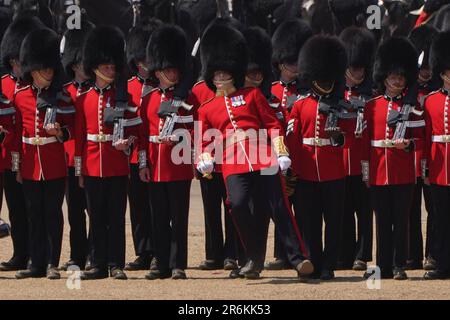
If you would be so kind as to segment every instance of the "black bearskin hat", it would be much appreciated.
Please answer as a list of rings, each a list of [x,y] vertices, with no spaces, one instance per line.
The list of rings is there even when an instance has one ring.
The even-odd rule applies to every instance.
[[[147,61],[149,69],[152,72],[169,68],[176,68],[182,73],[185,71],[188,63],[189,55],[189,47],[187,37],[184,31],[179,26],[166,24],[156,29],[152,34],[148,43],[146,51],[147,55]]]
[[[336,36],[319,35],[315,35],[306,42],[299,54],[298,61],[299,78],[305,82],[320,81],[320,82],[335,81],[341,80],[344,76],[347,65],[347,57],[345,48],[341,41]]]
[[[73,79],[74,75],[72,67],[82,61],[82,54],[83,46],[89,32],[96,27],[91,23],[84,19],[82,24],[81,29],[70,29],[65,32],[63,37],[61,41],[61,59],[62,65],[67,76]]]
[[[241,32],[225,24],[214,24],[209,26],[202,38],[200,44],[200,49],[201,57],[204,73],[203,77],[208,87],[215,91],[216,89],[213,83],[214,73],[220,70],[228,72],[233,76],[235,88],[240,88],[244,85],[247,68],[248,58],[248,51],[245,39]]]
[[[10,59],[19,59],[20,53],[20,49],[22,42],[27,35],[32,31],[37,29],[41,29],[45,27],[41,21],[36,17],[24,17],[22,18],[18,18],[11,23],[5,32],[2,40],[0,49],[1,53],[1,59],[3,66],[6,70],[10,72],[11,70]]]
[[[309,25],[301,19],[292,19],[284,22],[277,28],[272,37],[273,54],[272,55],[272,63],[275,70],[278,70],[278,64],[289,63],[293,64],[297,62],[298,56],[301,49],[304,44],[312,35],[312,31]]]
[[[417,53],[412,43],[407,38],[401,37],[392,37],[381,43],[376,54],[373,73],[373,78],[374,82],[378,87],[380,89],[384,89],[384,82],[390,73],[395,73],[402,74],[406,79],[406,86],[410,86],[417,81],[418,71],[418,64],[417,66],[418,57]]]
[[[125,42],[123,34],[121,30],[115,27],[109,26],[99,26],[94,29],[88,34],[83,48],[82,63],[86,74],[94,78],[94,71],[100,64],[114,64],[116,67],[116,73],[118,74],[122,72],[125,64]]]
[[[254,26],[256,27],[251,27],[244,31],[244,36],[247,42],[249,55],[247,70],[259,70],[262,74],[264,78],[260,88],[269,96],[271,84],[273,80],[272,70],[271,65],[272,49],[271,40],[269,36],[264,29]]]
[[[346,49],[347,55],[347,63],[349,67],[365,68],[366,71],[372,69],[373,60],[375,53],[376,47],[376,43],[375,38],[371,32],[366,29],[361,28],[353,26],[347,28],[342,31],[340,35],[340,39],[343,43]]]
[[[429,62],[433,73],[436,77],[446,70],[450,70],[450,31],[445,31],[447,32],[442,32],[437,35],[431,46]]]
[[[126,50],[127,62],[129,67],[133,73],[137,72],[136,64],[141,61],[144,62],[146,61],[146,47],[153,31],[162,25],[162,21],[152,18],[151,18],[146,21],[132,28],[129,33],[127,39],[127,46]]]
[[[21,78],[27,82],[31,81],[31,72],[33,71],[51,68],[56,72],[60,71],[59,41],[58,35],[51,29],[46,28],[44,29],[38,29],[31,32],[26,36],[22,43],[20,51],[21,74]]]
[[[425,67],[429,65],[429,53],[432,41],[437,36],[437,30],[429,24],[424,24],[412,30],[409,36],[410,40],[416,49],[417,53],[419,56],[419,63],[420,67]]]

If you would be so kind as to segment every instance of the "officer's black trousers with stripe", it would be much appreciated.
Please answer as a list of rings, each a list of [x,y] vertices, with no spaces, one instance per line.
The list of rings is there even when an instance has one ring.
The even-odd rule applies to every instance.
[[[86,220],[87,216],[87,208],[85,192],[79,185],[78,177],[75,176],[75,170],[73,167],[69,167],[65,193],[68,212],[68,219],[70,227],[69,240],[70,238],[70,259],[78,263],[81,268],[83,268],[86,262],[89,251],[89,244]]]
[[[13,246],[13,257],[18,259],[21,263],[26,264],[29,257],[29,240],[28,219],[22,184],[18,183],[16,180],[16,173],[6,169],[3,175],[3,184],[6,203],[9,213],[9,217],[11,228],[11,235]]]
[[[288,261],[294,267],[305,259],[305,250],[293,215],[290,209],[290,205],[284,192],[283,185],[280,174],[273,174],[273,172],[262,172],[258,171],[248,173],[231,175],[227,177],[226,184],[231,211],[234,222],[247,257],[255,262],[258,268],[262,270],[265,256],[268,230],[269,218],[272,217],[275,223],[276,229],[279,233],[287,254]]]
[[[414,188],[414,184],[404,184],[400,185],[376,186],[370,186],[372,206],[375,213],[376,221],[377,264],[380,268],[382,272],[391,272],[393,268],[405,268],[406,264],[408,244],[409,215],[412,202]]]
[[[226,259],[237,259],[237,240],[235,234],[234,228],[226,201],[227,198],[225,184],[221,173],[212,173],[212,179],[200,178],[200,185],[204,210],[205,228],[205,247],[206,259],[215,261],[217,263],[222,263]],[[223,236],[222,218],[222,205],[224,209],[225,240]]]
[[[154,253],[157,259],[158,264],[158,269],[162,272],[166,272],[173,269],[181,269],[183,270],[187,268],[188,228],[188,220],[190,197],[191,180],[182,180],[184,181],[160,182],[150,182],[149,186],[150,202],[152,218],[154,245]]]
[[[26,206],[29,213],[30,254],[31,258],[31,269],[37,270],[41,272],[46,270],[48,266],[58,267],[61,251],[63,232],[63,217],[62,206],[64,198],[65,184],[65,178],[61,179],[34,181],[23,179],[23,188]]]
[[[139,174],[139,169],[137,164],[130,164],[130,175],[128,193],[128,197],[130,209],[130,216],[132,231],[133,242],[136,256],[149,257],[152,255],[153,247],[153,241],[151,237],[152,224],[150,210],[148,184],[141,181]]]
[[[84,184],[88,210],[90,218],[91,228],[90,227],[92,245],[91,258],[91,266],[103,269],[108,267],[115,268],[123,268],[125,263],[125,219],[127,195],[128,176],[118,176],[105,178],[84,176]]]

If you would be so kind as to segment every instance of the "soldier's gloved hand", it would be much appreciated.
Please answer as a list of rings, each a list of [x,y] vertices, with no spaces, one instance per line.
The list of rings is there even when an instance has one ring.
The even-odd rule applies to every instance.
[[[197,165],[197,170],[204,175],[210,175],[213,171],[214,167],[214,163],[212,160],[208,160],[204,159],[206,160],[200,160],[200,161]]]
[[[124,151],[128,149],[130,145],[129,140],[127,139],[121,139],[119,140],[113,144],[116,150],[120,151]]]
[[[291,159],[287,156],[281,156],[277,159],[281,171],[284,172],[285,172],[290,168],[291,164]]]

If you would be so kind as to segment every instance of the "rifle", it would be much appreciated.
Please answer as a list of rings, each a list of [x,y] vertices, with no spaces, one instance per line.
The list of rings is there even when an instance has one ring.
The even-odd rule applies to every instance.
[[[56,121],[57,109],[56,107],[51,106],[46,108],[46,111],[43,124],[44,128],[48,126],[46,125],[53,124],[51,125],[55,124]]]
[[[124,138],[124,119],[122,118],[118,118],[114,123],[113,132],[113,136],[112,141],[113,147],[119,140],[123,140]]]
[[[172,99],[174,100],[163,101],[160,106],[158,114],[161,118],[165,118],[164,124],[159,136],[161,140],[172,136],[175,125],[178,121],[179,118],[178,113],[179,108],[181,107],[190,112],[193,106],[189,105],[183,101],[176,99]]]
[[[340,116],[342,106],[334,102],[330,99],[325,99],[321,98],[319,101],[319,111],[327,115],[327,119],[325,125],[325,132],[329,135],[331,142],[332,146],[342,146],[344,143],[344,136],[341,129],[338,125],[338,120]]]

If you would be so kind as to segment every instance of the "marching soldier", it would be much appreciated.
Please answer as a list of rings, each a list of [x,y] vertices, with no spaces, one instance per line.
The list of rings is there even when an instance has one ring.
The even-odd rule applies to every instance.
[[[433,256],[436,260],[436,270],[426,272],[424,278],[432,280],[435,279],[445,279],[450,277],[450,245],[449,236],[450,222],[449,218],[450,204],[450,167],[449,156],[450,150],[448,146],[450,142],[448,111],[450,104],[450,62],[449,58],[450,54],[450,31],[439,33],[431,48],[430,61],[433,74],[441,79],[442,88],[430,94],[425,98],[424,105],[426,126],[425,143],[426,161],[423,165],[424,172],[423,173],[430,187],[433,204],[432,203],[434,218],[433,245],[434,247]]]
[[[295,154],[293,168],[299,179],[295,196],[298,203],[298,210],[297,214],[303,223],[302,229],[315,271],[312,277],[327,280],[333,279],[337,261],[339,233],[344,206],[345,171],[343,159],[343,150],[344,138],[343,133],[337,130],[330,133],[329,130],[339,129],[335,124],[327,126],[333,115],[330,103],[325,104],[335,91],[339,81],[343,78],[346,66],[346,54],[344,46],[337,38],[325,36],[313,36],[305,44],[300,52],[298,63],[299,77],[310,84],[311,90],[309,94],[298,99],[294,104],[288,124],[287,135],[291,152]],[[323,250],[322,239],[323,218],[325,222],[325,245]]]
[[[233,270],[237,270],[237,257],[243,250],[239,250],[239,245],[234,226],[229,213],[230,208],[227,202],[226,188],[223,178],[220,164],[217,164],[213,173],[208,178],[198,175],[200,183],[205,219],[205,249],[206,259],[200,263],[199,268],[203,270],[212,270],[216,269]],[[204,80],[201,80],[192,87],[191,102],[197,110],[201,104],[215,97],[215,92],[209,88]],[[220,23],[227,24],[238,29],[244,29],[243,25],[235,19],[227,17],[217,18],[213,23],[204,12],[199,16],[206,19],[210,26],[214,23]],[[222,217],[222,205],[224,209],[225,238],[223,234]],[[200,23],[200,29],[207,29],[206,21]]]
[[[125,58],[125,44],[122,32],[115,27],[96,27],[86,38],[82,59],[82,63],[85,73],[92,78],[94,83],[92,87],[80,95],[76,100],[75,157],[75,175],[79,177],[80,186],[85,188],[87,204],[91,226],[90,230],[92,242],[91,269],[80,274],[82,280],[100,279],[108,277],[108,269],[111,277],[115,279],[126,280],[127,276],[123,271],[125,263],[125,220],[127,185],[129,170],[128,155],[133,136],[137,136],[141,121],[137,114],[137,109],[130,100],[126,108],[115,106],[115,79],[123,70]]]
[[[5,197],[9,213],[9,219],[11,223],[11,234],[13,245],[13,256],[9,261],[0,263],[0,270],[5,271],[14,271],[26,269],[29,256],[29,239],[28,220],[23,192],[22,185],[17,182],[15,173],[11,169],[12,163],[11,154],[14,138],[14,134],[6,134],[2,147],[2,160],[4,164],[4,169],[3,178]],[[21,87],[18,77],[20,74],[20,64],[19,57],[21,44],[26,35],[33,30],[44,27],[40,20],[34,17],[26,17],[22,18],[18,18],[10,24],[3,37],[1,44],[1,57],[2,63],[8,74],[2,76],[2,92],[9,101],[13,101],[15,92]],[[11,120],[14,125],[16,115],[11,115]]]
[[[14,99],[14,103],[17,109],[17,115],[15,127],[15,148],[12,157],[13,161],[12,170],[17,172],[17,180],[23,184],[24,197],[29,215],[30,252],[31,263],[28,269],[16,272],[16,279],[47,276],[48,279],[59,279],[60,275],[57,271],[61,250],[63,231],[63,220],[62,207],[67,170],[63,143],[70,137],[70,128],[73,124],[73,118],[69,113],[73,112],[73,107],[61,108],[45,103],[45,96],[50,94],[52,82],[60,75],[59,42],[56,33],[49,29],[38,29],[28,34],[21,45],[20,57],[21,71],[21,79],[28,84],[16,92]]]
[[[344,148],[344,161],[346,176],[344,214],[342,222],[339,262],[341,268],[346,269],[360,270],[364,271],[367,267],[367,262],[372,260],[373,226],[373,217],[368,189],[362,180],[361,169],[362,133],[364,124],[363,113],[365,101],[371,97],[372,91],[371,71],[376,44],[373,34],[364,28],[350,27],[343,30],[340,37],[346,48],[347,53],[348,65],[345,76],[346,80],[345,100],[351,104],[347,115],[353,115],[351,119],[345,120],[350,130],[347,132]],[[358,236],[356,240],[356,233],[355,212],[357,217],[357,224]]]
[[[283,127],[287,127],[287,119],[292,108],[299,95],[305,93],[298,79],[298,73],[297,62],[299,53],[303,45],[312,34],[312,30],[307,23],[299,19],[293,19],[282,23],[276,30],[272,38],[273,51],[272,60],[273,69],[279,80],[272,83],[271,93],[272,93],[270,106],[275,109],[276,115]],[[278,270],[290,267],[286,257],[286,251],[281,242],[279,233],[275,231],[274,254],[275,260],[267,263],[264,267],[269,270]],[[297,204],[293,195],[298,178],[289,170],[285,178],[286,190],[288,193],[289,199],[294,208],[294,212],[297,213]],[[296,213],[296,220],[299,227],[303,226]]]
[[[89,244],[86,226],[86,200],[84,191],[79,185],[78,179],[75,175],[74,155],[75,151],[75,141],[73,135],[64,145],[68,169],[68,175],[65,193],[68,211],[68,217],[70,228],[70,260],[63,265],[64,270],[73,265],[79,266],[83,270],[87,261]],[[64,95],[68,98],[64,103],[74,107],[77,99],[82,93],[90,89],[91,84],[89,77],[85,74],[81,63],[82,47],[87,35],[95,26],[86,22],[81,29],[75,29],[66,31],[62,41],[62,62],[66,75],[73,80],[63,86]]]
[[[141,116],[144,122],[142,135],[139,141],[140,146],[139,157],[140,177],[145,182],[149,182],[149,190],[154,242],[154,253],[156,257],[156,268],[150,271],[146,276],[147,280],[161,279],[170,277],[174,279],[186,279],[188,240],[188,220],[191,182],[193,178],[191,135],[194,119],[192,109],[182,106],[174,110],[169,110],[174,98],[174,86],[182,82],[186,74],[189,59],[187,38],[185,33],[180,27],[172,25],[164,25],[154,31],[147,46],[147,57],[149,72],[154,73],[158,81],[158,87],[154,89],[143,98],[141,108]],[[167,39],[171,39],[170,45],[167,44]]]
[[[299,277],[304,277],[314,271],[311,262],[304,257],[305,250],[293,216],[284,194],[278,169],[287,170],[291,163],[284,143],[283,130],[260,90],[256,88],[244,88],[248,57],[245,39],[240,32],[228,26],[218,24],[210,27],[203,37],[201,44],[201,51],[204,68],[204,78],[209,88],[216,92],[216,96],[199,107],[198,115],[201,126],[201,137],[199,157],[197,168],[205,177],[212,173],[216,162],[221,164],[232,216],[248,261],[237,274],[248,279],[257,279],[263,268],[269,215],[272,214],[275,221],[275,225],[283,236],[283,244],[288,248],[287,252],[290,263],[297,270]],[[209,135],[213,129],[221,143],[219,148],[204,135]],[[254,136],[255,130],[268,130],[262,137]],[[276,153],[271,153],[267,133],[271,139]],[[261,151],[272,156],[267,159],[260,159]],[[251,210],[250,204],[257,204]],[[236,272],[232,271],[232,278]]]
[[[417,80],[417,56],[414,46],[405,38],[391,38],[380,45],[376,57],[373,77],[381,95],[368,101],[365,107],[364,118],[367,122],[367,128],[363,134],[362,172],[364,181],[367,181],[370,188],[373,210],[375,211],[377,227],[377,264],[381,270],[381,278],[393,278],[398,281],[408,279],[405,270],[407,256],[409,211],[411,206],[414,186],[416,179],[415,169],[414,140],[423,137],[423,120],[420,120],[420,112],[416,109],[417,101],[417,96],[406,97],[405,93]]]
[[[237,239],[234,230],[234,226],[229,213],[229,207],[226,198],[226,190],[221,171],[220,165],[217,165],[215,170],[209,178],[203,177],[199,175],[200,184],[205,217],[205,248],[206,258],[198,267],[203,270],[212,270],[217,269],[232,270],[236,268],[237,248]],[[191,101],[196,110],[201,105],[214,97],[215,93],[209,88],[204,80],[201,80],[192,87]],[[225,234],[224,240],[221,215],[222,215],[222,205],[224,208]]]
[[[417,182],[414,191],[413,201],[411,208],[409,228],[409,240],[407,264],[407,269],[420,269],[424,268],[427,270],[434,269],[435,262],[433,258],[433,213],[431,196],[429,188],[423,181],[421,171],[421,163],[425,156],[423,156],[423,141],[416,141],[416,145],[420,144],[420,148],[416,148],[415,153],[415,161]],[[437,31],[431,26],[424,24],[414,29],[409,36],[409,38],[415,47],[419,55],[418,63],[419,67],[418,81],[419,91],[418,99],[420,104],[420,109],[423,110],[423,102],[425,98],[432,90],[432,71],[429,65],[429,52],[432,40],[435,38]],[[425,254],[425,261],[422,263],[424,257],[423,250],[422,223],[422,192],[427,213],[427,232]]]
[[[139,177],[138,150],[138,144],[136,140],[133,145],[130,157],[130,174],[128,195],[130,210],[130,215],[135,253],[137,257],[134,261],[127,264],[124,270],[148,270],[152,259],[153,249],[151,234],[151,217],[150,212],[148,188],[147,184],[141,181]],[[157,86],[156,81],[146,66],[146,54],[145,49],[152,32],[162,23],[158,20],[151,20],[131,29],[127,41],[127,58],[129,66],[134,75],[128,82],[128,91],[132,99],[134,104],[140,108],[142,97],[144,96]]]

